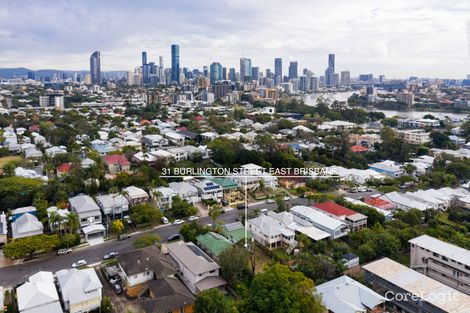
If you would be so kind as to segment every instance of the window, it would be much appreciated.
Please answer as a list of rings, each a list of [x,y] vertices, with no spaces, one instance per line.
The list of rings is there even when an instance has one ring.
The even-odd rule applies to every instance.
[[[433,256],[438,257],[439,257],[439,254],[434,252],[433,251]]]

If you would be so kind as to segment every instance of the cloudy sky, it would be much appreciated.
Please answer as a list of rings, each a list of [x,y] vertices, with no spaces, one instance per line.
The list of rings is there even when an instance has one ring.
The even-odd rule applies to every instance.
[[[96,50],[101,51],[102,70],[129,70],[139,65],[141,51],[147,50],[149,61],[157,61],[162,54],[166,66],[170,66],[170,44],[179,43],[182,66],[201,68],[215,61],[221,62],[223,66],[238,68],[239,58],[245,56],[253,59],[253,65],[262,68],[273,68],[273,57],[283,57],[285,73],[290,60],[298,60],[300,69],[308,68],[321,76],[327,66],[327,53],[335,53],[337,71],[349,69],[354,77],[361,73],[385,74],[389,77],[406,77],[413,75],[426,77],[464,78],[470,71],[470,1],[430,0],[261,0],[126,0],[102,1],[94,0],[66,1],[0,0],[0,67],[28,67],[34,69],[48,68],[74,70],[89,69],[89,54]]]

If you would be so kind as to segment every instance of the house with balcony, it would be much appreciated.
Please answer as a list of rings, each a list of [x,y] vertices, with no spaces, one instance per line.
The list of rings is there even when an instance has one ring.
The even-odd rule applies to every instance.
[[[306,206],[299,205],[291,208],[290,212],[294,217],[294,221],[299,219],[306,221],[310,223],[317,228],[329,234],[331,239],[336,239],[345,236],[349,233],[349,226],[345,223],[337,219],[333,218],[322,212]]]
[[[102,223],[102,216],[100,208],[96,203],[90,196],[86,195],[78,195],[69,199],[70,207],[71,211],[78,215],[81,229],[87,241],[90,239],[101,238],[105,236],[106,231]]]
[[[367,216],[340,205],[332,201],[325,201],[327,202],[317,203],[312,205],[312,207],[325,213],[329,216],[339,220],[345,223],[349,226],[351,232],[353,232],[367,227]]]

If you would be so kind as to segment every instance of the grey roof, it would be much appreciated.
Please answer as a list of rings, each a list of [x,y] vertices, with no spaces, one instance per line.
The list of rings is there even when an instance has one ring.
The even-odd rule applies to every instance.
[[[154,280],[148,283],[148,287],[151,293],[156,297],[142,300],[141,303],[146,313],[163,313],[172,312],[186,306],[194,303],[195,298],[189,290],[185,287],[181,281],[174,277],[163,277],[165,278]]]
[[[86,195],[79,195],[68,199],[71,205],[71,206],[78,214],[86,212],[95,211],[101,212],[99,207],[96,203],[90,196]]]
[[[29,213],[24,213],[12,223],[12,228],[13,238],[21,237],[21,234],[25,234],[33,232],[43,233],[43,226],[41,222],[39,221],[37,217]]]
[[[374,291],[347,276],[342,276],[320,285],[316,286],[316,292],[322,296],[322,303],[329,311],[337,313],[349,313],[366,312],[371,309],[384,302],[385,298],[378,294]]]
[[[73,304],[78,303],[99,297],[101,294],[102,285],[94,269],[93,268],[81,269],[83,270],[71,269],[64,269],[56,272],[57,281],[60,288],[63,300]]]
[[[149,271],[153,271],[158,278],[170,275],[176,273],[176,268],[174,262],[167,256],[161,253],[161,251],[156,247],[153,246],[138,250],[131,251],[120,254],[116,257],[121,267],[127,276],[133,275]]]
[[[182,264],[186,267],[195,275],[219,269],[221,267],[208,256],[198,247],[191,242],[185,243],[182,241],[178,241],[167,245],[170,255],[176,259],[176,261]]]
[[[459,262],[468,266],[470,266],[470,251],[435,238],[431,236],[427,235],[421,235],[423,236],[416,237],[408,241],[409,243],[414,244],[420,247],[424,248],[455,261]]]

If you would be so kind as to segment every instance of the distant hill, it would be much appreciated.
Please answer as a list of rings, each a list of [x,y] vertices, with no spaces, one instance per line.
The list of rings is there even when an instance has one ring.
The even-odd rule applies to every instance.
[[[0,68],[0,78],[6,79],[27,77],[29,72],[34,72],[36,80],[42,77],[51,77],[55,74],[64,74],[67,76],[72,76],[78,73],[83,76],[90,72],[85,70],[80,71],[60,70],[50,69],[32,70],[27,68],[19,67],[17,68]],[[119,77],[127,75],[127,71],[102,71],[104,77]]]

